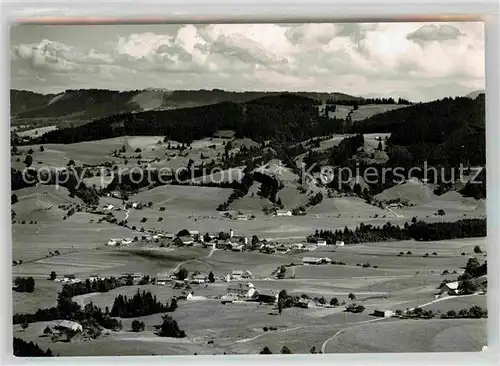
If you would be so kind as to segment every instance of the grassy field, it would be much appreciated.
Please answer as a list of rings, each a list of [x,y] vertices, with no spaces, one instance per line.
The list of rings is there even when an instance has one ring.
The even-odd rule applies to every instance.
[[[441,320],[421,321],[379,320],[369,315],[374,310],[406,309],[422,305],[434,311],[458,310],[475,305],[486,307],[486,296],[477,296],[436,299],[437,288],[444,279],[455,280],[462,272],[468,258],[476,256],[481,263],[487,257],[473,254],[476,244],[486,251],[486,238],[424,242],[409,241],[370,243],[340,247],[329,246],[300,254],[241,253],[198,247],[180,248],[172,247],[159,248],[156,243],[137,244],[129,248],[105,246],[109,238],[140,238],[139,228],[158,229],[175,234],[183,229],[214,233],[232,230],[238,235],[270,240],[277,244],[302,242],[317,229],[352,229],[361,223],[403,225],[414,217],[427,221],[449,221],[486,215],[485,201],[465,198],[453,191],[437,197],[431,187],[415,182],[409,182],[384,191],[377,199],[407,198],[416,206],[389,210],[373,206],[356,197],[325,198],[320,204],[309,208],[306,216],[281,217],[267,216],[261,210],[272,202],[259,196],[259,184],[254,184],[246,196],[233,202],[230,208],[250,216],[248,221],[232,220],[215,209],[232,194],[232,189],[179,186],[158,187],[132,196],[130,201],[153,204],[140,210],[123,208],[120,199],[101,197],[101,206],[111,204],[121,210],[113,212],[118,221],[126,219],[136,230],[106,223],[97,223],[101,215],[79,212],[63,220],[67,212],[57,206],[82,204],[81,200],[69,197],[67,189],[41,186],[16,191],[19,201],[13,206],[17,220],[12,226],[12,260],[23,260],[23,264],[12,267],[13,276],[33,276],[37,282],[33,293],[14,293],[13,312],[31,312],[54,305],[62,284],[46,279],[52,270],[58,275],[71,274],[83,279],[91,274],[118,276],[125,272],[138,272],[152,276],[173,271],[182,266],[191,273],[198,271],[207,274],[211,271],[219,278],[235,270],[249,270],[255,276],[251,281],[259,291],[275,294],[285,288],[289,294],[325,298],[327,303],[334,297],[346,304],[354,302],[366,306],[362,314],[343,313],[344,305],[337,308],[287,309],[279,316],[273,306],[254,303],[224,305],[212,298],[226,294],[227,284],[219,279],[213,284],[191,286],[196,296],[208,296],[208,300],[179,302],[179,307],[173,315],[189,336],[182,340],[158,338],[153,332],[153,325],[161,323],[161,314],[141,318],[147,325],[146,331],[140,334],[129,332],[132,319],[124,319],[124,331],[112,332],[90,342],[54,343],[39,335],[46,323],[31,324],[26,331],[14,326],[14,335],[33,341],[62,355],[115,355],[257,353],[266,345],[277,353],[284,344],[297,353],[308,353],[311,347],[324,348],[326,352],[396,351],[479,350],[485,341],[485,320]],[[35,166],[64,166],[71,158],[79,164],[99,164],[107,160],[125,168],[124,159],[110,157],[111,153],[125,145],[128,167],[137,166],[135,149],[140,149],[143,161],[157,160],[153,166],[185,167],[190,159],[200,163],[202,154],[208,159],[216,159],[224,149],[223,138],[197,140],[180,156],[178,150],[169,149],[161,136],[127,137],[65,145],[45,145],[44,153],[33,145]],[[150,291],[163,301],[182,294],[182,290],[175,290],[170,286],[146,286],[121,287],[107,293],[80,296],[74,299],[81,305],[91,302],[101,307],[111,307],[117,294],[132,296],[138,289]],[[296,174],[284,168],[281,175],[286,187],[277,194],[288,209],[307,203],[308,194],[299,194]],[[328,257],[345,265],[302,266],[303,256]],[[365,135],[365,151],[374,150],[383,134]],[[285,279],[278,280],[271,276],[279,265],[296,264],[287,268]],[[233,153],[243,146],[257,146],[250,139],[233,140]],[[331,148],[346,136],[336,136],[330,140],[322,141],[319,149]],[[242,167],[216,174],[215,178],[226,179],[241,172]],[[264,168],[270,174],[277,173],[279,161],[271,161]],[[27,145],[19,162],[13,159],[13,167],[22,168]],[[87,184],[101,185],[101,178],[89,178]],[[307,193],[324,188],[311,184]],[[276,331],[264,332],[264,326],[276,326]],[[445,209],[445,217],[433,215],[440,209]],[[353,302],[347,297],[351,292],[357,297]],[[424,253],[438,253],[425,258]],[[50,256],[57,249],[61,254]],[[368,262],[371,268],[362,268]]]
[[[396,352],[463,352],[480,351],[483,345],[487,345],[486,320],[457,319],[449,320],[427,320],[383,321],[372,324],[364,324],[343,330],[326,345],[326,353],[337,353]]]

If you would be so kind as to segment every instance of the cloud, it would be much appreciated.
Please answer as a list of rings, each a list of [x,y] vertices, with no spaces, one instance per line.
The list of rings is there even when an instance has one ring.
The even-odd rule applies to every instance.
[[[474,89],[484,89],[484,26],[480,23],[463,23],[422,25],[413,23],[339,24],[237,24],[183,25],[163,28],[159,25],[148,27],[107,26],[101,29],[103,39],[96,39],[95,35],[85,39],[79,37],[80,32],[74,31],[62,41],[56,39],[57,32],[47,33],[43,27],[34,28],[31,43],[25,29],[21,42],[17,42],[14,27],[11,50],[12,87],[53,91],[63,85],[66,90],[70,79],[71,88],[91,88],[132,89],[154,87],[178,89],[283,90],[337,91],[357,95],[395,93],[406,98],[418,100],[453,93],[452,84]],[[45,34],[51,34],[41,42],[36,39]]]
[[[406,39],[414,42],[420,44],[434,41],[439,42],[451,40],[456,40],[460,37],[466,35],[460,31],[460,29],[452,25],[445,24],[441,25],[429,24],[423,26],[419,28],[413,32],[407,34]]]

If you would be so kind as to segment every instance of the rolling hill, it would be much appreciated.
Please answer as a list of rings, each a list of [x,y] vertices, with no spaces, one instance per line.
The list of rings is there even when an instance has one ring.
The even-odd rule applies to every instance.
[[[91,89],[81,89],[77,90],[67,90],[58,94],[42,94],[21,90],[10,90],[11,112],[14,122],[18,120],[41,119],[62,119],[77,121],[86,121],[116,114],[154,110],[164,110],[194,107],[226,102],[241,103],[262,97],[282,94],[286,92],[268,92],[260,91],[238,92],[219,90],[181,90],[171,91],[160,89],[153,89],[126,91]],[[361,99],[353,96],[341,93],[330,93],[300,92],[297,95],[318,100],[334,100],[353,101]]]

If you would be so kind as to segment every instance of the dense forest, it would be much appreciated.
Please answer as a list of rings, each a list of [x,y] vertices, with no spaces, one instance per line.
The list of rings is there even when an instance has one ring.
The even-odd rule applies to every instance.
[[[362,223],[354,230],[347,229],[334,231],[328,230],[318,230],[306,239],[310,242],[315,242],[319,239],[324,239],[329,244],[334,244],[338,241],[342,241],[346,244],[355,244],[369,242],[375,242],[395,240],[406,240],[413,239],[420,241],[446,240],[451,239],[475,237],[486,237],[486,219],[467,219],[454,222],[444,222],[428,223],[414,219],[411,224],[406,223],[402,229],[399,225],[394,226],[389,222],[381,227]]]
[[[405,108],[398,109],[379,114],[353,124],[352,130],[359,133],[392,133],[388,141],[390,160],[388,165],[408,167],[417,165],[427,161],[432,165],[441,165],[458,166],[461,162],[466,166],[484,165],[486,157],[485,150],[485,97],[482,93],[477,99],[463,98],[447,98],[427,103],[421,103]]]

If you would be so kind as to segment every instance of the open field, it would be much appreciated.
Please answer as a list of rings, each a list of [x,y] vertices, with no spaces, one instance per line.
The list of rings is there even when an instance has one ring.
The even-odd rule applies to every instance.
[[[486,319],[461,319],[435,320],[422,320],[384,321],[373,324],[363,324],[340,331],[335,338],[329,341],[325,350],[328,353],[340,352],[345,353],[388,352],[453,352],[460,351],[464,352],[479,351],[487,342]]]
[[[225,295],[227,283],[217,280],[214,284],[192,285],[192,290],[196,296],[207,296],[208,300],[180,301],[178,308],[172,315],[189,337],[180,340],[158,337],[153,332],[153,326],[161,323],[161,314],[138,318],[146,323],[146,331],[140,334],[129,332],[132,319],[123,319],[123,331],[110,333],[93,341],[65,343],[52,343],[49,339],[39,336],[46,323],[34,323],[24,332],[17,325],[14,330],[16,336],[33,341],[62,355],[86,355],[91,348],[93,355],[206,354],[258,353],[266,345],[276,352],[285,345],[297,353],[307,353],[313,345],[318,351],[324,343],[325,352],[416,351],[437,351],[453,337],[460,344],[448,346],[447,350],[480,350],[485,341],[485,320],[404,320],[376,318],[369,315],[373,310],[388,309],[393,310],[425,305],[426,309],[443,312],[453,308],[457,310],[474,305],[485,306],[486,296],[476,296],[436,299],[436,288],[445,277],[452,279],[454,275],[441,276],[441,268],[461,270],[475,245],[485,246],[485,238],[470,240],[455,240],[425,243],[409,241],[365,244],[322,249],[302,255],[268,255],[257,253],[239,253],[221,250],[210,251],[202,248],[186,248],[157,250],[104,248],[77,252],[41,260],[14,268],[18,274],[38,274],[37,283],[38,289],[32,294],[16,294],[15,311],[34,311],[36,307],[53,305],[59,284],[40,278],[53,270],[59,273],[69,273],[63,269],[70,267],[80,278],[94,272],[103,275],[115,275],[125,272],[140,272],[147,274],[167,273],[180,264],[190,271],[213,272],[218,278],[235,269],[250,270],[257,278],[250,280],[260,292],[275,294],[285,288],[290,295],[306,294],[311,297],[338,298],[340,302],[364,304],[366,310],[359,314],[344,313],[343,306],[337,308],[285,309],[281,316],[273,306],[248,303],[223,305],[211,297]],[[169,301],[172,297],[181,295],[184,290],[174,290],[170,285],[162,286],[146,285],[121,287],[106,293],[77,296],[74,300],[82,306],[90,302],[102,308],[111,308],[115,297],[119,294],[131,296],[138,290],[151,291],[161,301]],[[288,267],[286,279],[278,280],[266,277],[279,265],[292,263],[299,264],[303,255],[325,257],[346,262],[345,266],[333,265]],[[391,349],[389,340],[380,340],[393,332],[403,340]],[[423,258],[416,253],[433,250],[439,253],[438,257]],[[361,268],[354,264],[368,262],[380,268]],[[396,256],[397,252],[411,250],[414,254],[401,257]],[[276,326],[277,331],[263,332],[264,326]],[[354,302],[347,297],[352,292],[357,296]],[[466,257],[460,255],[461,250],[467,252]],[[213,339],[215,344],[206,344]]]

